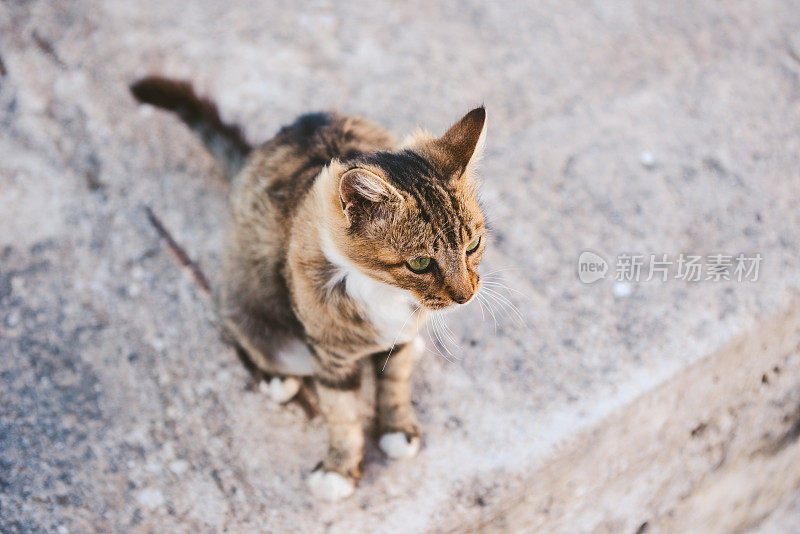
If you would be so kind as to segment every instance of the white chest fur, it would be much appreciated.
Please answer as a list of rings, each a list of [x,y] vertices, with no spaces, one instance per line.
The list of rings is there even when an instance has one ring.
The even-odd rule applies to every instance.
[[[321,232],[322,250],[326,257],[338,270],[337,275],[330,283],[335,284],[344,279],[346,291],[349,297],[357,303],[365,317],[375,328],[378,333],[380,342],[388,347],[394,343],[406,343],[416,334],[416,317],[412,316],[419,305],[410,292],[375,279],[362,273],[356,266],[336,250],[329,236],[325,232]]]

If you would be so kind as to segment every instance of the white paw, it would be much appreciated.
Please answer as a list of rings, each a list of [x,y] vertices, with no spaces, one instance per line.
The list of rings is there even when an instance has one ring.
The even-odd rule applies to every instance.
[[[273,377],[269,382],[263,381],[259,383],[259,390],[269,396],[273,402],[281,404],[286,403],[294,397],[300,389],[301,383],[299,379],[292,377]]]
[[[333,502],[346,498],[353,494],[355,487],[354,482],[347,478],[335,472],[326,471],[321,468],[312,473],[308,480],[308,484],[313,495],[318,499]]]
[[[419,451],[421,443],[419,437],[413,437],[409,443],[404,432],[393,432],[382,435],[379,441],[379,447],[389,458],[394,459],[410,458],[415,456]]]

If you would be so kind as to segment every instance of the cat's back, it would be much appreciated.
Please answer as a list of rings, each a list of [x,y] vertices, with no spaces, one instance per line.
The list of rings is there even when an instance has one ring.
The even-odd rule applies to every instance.
[[[396,144],[395,136],[388,130],[364,118],[344,115],[334,111],[310,113],[300,116],[291,124],[282,128],[272,139],[255,149],[248,164],[238,179],[254,186],[257,193],[268,195],[269,201],[279,209],[284,217],[289,216],[300,200],[310,188],[321,169],[335,158],[344,161],[356,158],[360,155],[395,148]]]

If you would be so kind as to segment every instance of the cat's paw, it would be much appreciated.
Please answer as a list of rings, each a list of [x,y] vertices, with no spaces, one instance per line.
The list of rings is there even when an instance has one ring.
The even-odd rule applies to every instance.
[[[338,501],[346,498],[352,495],[355,489],[355,481],[340,474],[332,471],[326,471],[323,467],[312,472],[308,480],[309,487],[313,495],[318,499],[330,502]]]
[[[390,459],[397,459],[410,458],[416,456],[420,450],[421,440],[418,436],[407,437],[406,433],[402,432],[391,432],[382,435],[379,440],[379,447]]]
[[[268,381],[262,381],[259,385],[259,390],[269,396],[272,401],[279,404],[283,404],[291,400],[298,392],[302,384],[300,379],[293,377],[281,377],[275,376]]]

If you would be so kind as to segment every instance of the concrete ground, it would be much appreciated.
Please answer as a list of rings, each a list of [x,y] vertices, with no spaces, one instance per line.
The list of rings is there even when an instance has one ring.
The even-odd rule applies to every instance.
[[[407,532],[482,531],[603,532],[789,532],[798,523],[800,400],[800,12],[795,1],[577,2],[379,2],[339,5],[322,2],[8,1],[0,9],[0,532]],[[325,451],[324,427],[297,406],[271,406],[217,332],[208,300],[146,218],[148,205],[214,283],[218,279],[227,187],[204,148],[171,116],[134,105],[126,84],[151,72],[190,80],[254,141],[264,140],[301,112],[331,107],[368,116],[403,134],[420,125],[439,132],[475,104],[485,103],[490,123],[482,194],[495,229],[483,269],[500,277],[522,319],[496,309],[497,321],[475,306],[446,317],[458,344],[432,345],[414,380],[414,395],[426,439],[417,459],[391,464],[370,445],[362,482],[352,500],[333,505],[315,503],[306,492],[303,479]],[[616,258],[622,254],[762,255],[757,281],[699,281],[668,279],[615,284]],[[605,279],[585,285],[576,276],[578,256],[589,249],[611,262]]]

